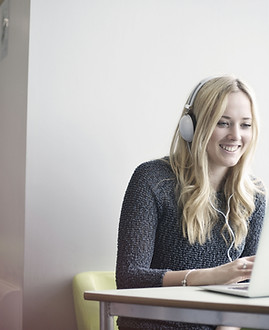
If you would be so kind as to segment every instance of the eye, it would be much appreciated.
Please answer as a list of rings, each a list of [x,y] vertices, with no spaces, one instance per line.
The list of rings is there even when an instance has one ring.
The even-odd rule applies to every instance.
[[[219,121],[217,124],[218,127],[229,127],[229,122],[227,121]]]
[[[251,128],[252,127],[251,123],[244,123],[240,125],[242,126],[241,127],[245,129]]]

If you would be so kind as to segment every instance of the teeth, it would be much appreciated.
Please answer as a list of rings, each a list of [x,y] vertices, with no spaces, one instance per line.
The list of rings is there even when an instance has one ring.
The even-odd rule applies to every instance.
[[[230,146],[220,145],[222,149],[223,149],[229,152],[233,152],[237,150],[239,148],[238,144],[237,146]]]

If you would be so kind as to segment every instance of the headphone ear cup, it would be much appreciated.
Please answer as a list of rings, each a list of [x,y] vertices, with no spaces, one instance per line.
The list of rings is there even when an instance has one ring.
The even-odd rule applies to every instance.
[[[180,119],[179,126],[179,130],[180,134],[184,140],[188,142],[192,142],[194,133],[194,130],[195,126],[192,118],[190,114],[186,114]]]

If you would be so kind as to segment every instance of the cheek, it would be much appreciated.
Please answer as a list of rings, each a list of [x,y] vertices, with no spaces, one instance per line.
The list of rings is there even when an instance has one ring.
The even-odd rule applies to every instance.
[[[251,143],[253,136],[252,132],[250,132],[244,136],[244,141],[246,146],[247,146]]]
[[[211,138],[208,143],[207,146],[206,151],[208,155],[211,155],[215,153],[216,147],[216,142],[215,140]]]
[[[208,142],[207,149],[211,146],[211,147],[216,144],[218,144],[218,142],[220,139],[218,132],[215,130],[212,134]]]

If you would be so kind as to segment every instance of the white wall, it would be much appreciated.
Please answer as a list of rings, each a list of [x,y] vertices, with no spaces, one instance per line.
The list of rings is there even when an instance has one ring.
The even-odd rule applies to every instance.
[[[139,162],[167,154],[171,138],[183,104],[188,92],[203,77],[218,73],[233,73],[247,79],[256,88],[264,120],[268,113],[265,109],[267,92],[265,88],[269,74],[268,19],[268,1],[193,1],[154,0],[122,1],[118,0],[88,1],[48,1],[34,0],[31,7],[31,35],[30,58],[27,168],[26,269],[26,293],[25,322],[26,328],[53,329],[73,329],[71,290],[71,277],[79,271],[102,269],[114,269],[118,220],[123,194],[132,171]],[[258,161],[259,173],[266,175],[265,166]]]
[[[256,91],[263,124],[262,141],[256,157],[255,168],[268,186],[269,180],[265,165],[264,151],[268,137],[265,124],[268,117],[266,106],[269,49],[267,32],[269,27],[269,4],[267,0],[228,0],[224,2],[212,0],[197,1],[193,0],[63,0],[53,1],[31,0],[27,134],[26,193],[24,280],[24,330],[63,329],[68,330],[75,329],[71,284],[72,276],[81,271],[114,269],[115,261],[118,218],[125,188],[134,169],[140,162],[167,154],[172,136],[183,105],[188,93],[199,80],[211,74],[233,73],[249,81]],[[21,51],[12,47],[8,56],[20,59]],[[12,128],[13,115],[9,112],[10,122],[8,127]],[[13,93],[15,87],[9,82],[9,93]],[[16,141],[16,149],[23,145],[23,141]],[[24,23],[17,18],[15,23],[22,27]],[[24,71],[28,65],[24,62],[19,64]],[[0,74],[5,71],[0,61]]]

